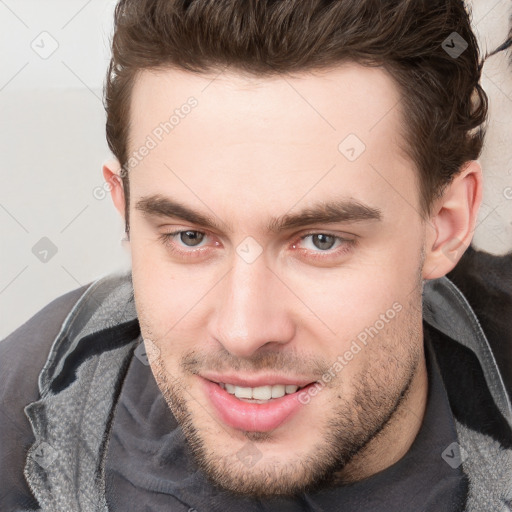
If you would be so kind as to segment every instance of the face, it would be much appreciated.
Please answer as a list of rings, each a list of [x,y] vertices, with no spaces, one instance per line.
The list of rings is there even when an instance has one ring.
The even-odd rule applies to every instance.
[[[143,72],[136,82],[132,98],[130,152],[137,157],[130,169],[130,242],[136,308],[156,382],[183,429],[200,467],[218,484],[234,492],[257,495],[290,494],[327,485],[347,475],[358,460],[377,460],[387,450],[380,441],[400,432],[424,376],[421,300],[425,225],[420,216],[418,179],[412,164],[400,152],[402,119],[397,91],[390,77],[381,69],[348,64],[329,71],[256,79],[225,71],[218,75],[195,75],[181,71]]]

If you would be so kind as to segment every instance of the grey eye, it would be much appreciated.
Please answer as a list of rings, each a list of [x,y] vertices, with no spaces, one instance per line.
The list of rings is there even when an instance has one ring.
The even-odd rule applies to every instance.
[[[195,246],[201,243],[204,238],[205,234],[197,231],[182,231],[180,234],[180,241],[185,245],[191,247]]]
[[[337,238],[331,235],[321,234],[315,234],[311,235],[314,246],[319,249],[326,250],[330,250],[334,245]]]

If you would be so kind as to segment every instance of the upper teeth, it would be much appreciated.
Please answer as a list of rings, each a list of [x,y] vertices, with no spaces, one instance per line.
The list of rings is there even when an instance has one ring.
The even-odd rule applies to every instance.
[[[279,398],[287,394],[295,393],[300,386],[294,385],[267,385],[253,388],[236,386],[226,383],[220,383],[219,385],[229,393],[234,394],[237,398],[261,400],[268,400],[272,398]]]

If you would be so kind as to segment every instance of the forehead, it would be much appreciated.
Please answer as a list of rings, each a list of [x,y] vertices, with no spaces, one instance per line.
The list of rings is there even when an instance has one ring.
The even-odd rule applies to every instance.
[[[334,69],[276,75],[269,77],[256,77],[229,69],[207,74],[198,74],[176,69],[143,71],[137,75],[131,99],[132,138],[136,137],[140,131],[148,133],[155,121],[165,121],[174,110],[180,108],[191,96],[197,100],[199,108],[194,111],[194,118],[198,121],[215,121],[215,128],[208,123],[203,126],[203,136],[210,127],[215,134],[229,133],[248,143],[246,135],[252,126],[254,132],[265,129],[258,138],[264,140],[265,133],[271,133],[279,121],[281,127],[288,126],[298,143],[319,137],[336,140],[346,132],[357,132],[361,138],[370,141],[371,133],[377,125],[395,131],[400,125],[400,95],[393,80],[382,67],[366,67],[353,63],[346,63]],[[301,123],[309,123],[310,128],[306,131]],[[282,138],[288,139],[288,133],[282,133]]]
[[[179,190],[198,206],[197,199],[219,194],[239,196],[242,191],[247,209],[252,199],[262,208],[279,198],[285,208],[303,197],[305,202],[316,195],[331,196],[342,195],[371,202],[381,209],[384,201],[377,197],[385,188],[389,196],[388,207],[392,208],[397,192],[389,183],[402,187],[400,194],[409,195],[412,202],[417,192],[416,177],[411,164],[400,150],[403,123],[399,92],[393,80],[383,69],[366,67],[351,63],[334,69],[268,77],[255,77],[228,70],[206,75],[171,69],[141,72],[132,91],[129,151],[132,155],[144,146],[152,146],[130,171],[135,195],[141,196],[156,192]]]

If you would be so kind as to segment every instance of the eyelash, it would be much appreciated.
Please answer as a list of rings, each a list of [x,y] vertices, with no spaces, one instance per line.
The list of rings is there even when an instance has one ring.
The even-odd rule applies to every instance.
[[[357,239],[344,238],[338,235],[332,233],[320,231],[314,231],[300,236],[292,245],[294,248],[298,242],[315,235],[324,235],[332,237],[337,241],[342,242],[342,245],[336,249],[331,249],[324,251],[313,251],[312,253],[307,249],[296,249],[308,253],[308,258],[315,260],[323,260],[334,257],[344,255],[354,248],[357,244]],[[208,233],[196,230],[180,230],[169,233],[162,233],[159,237],[160,242],[173,253],[191,258],[201,257],[208,248],[206,247],[200,247],[196,249],[186,250],[177,249],[172,239],[177,236],[188,231],[199,233],[209,236]]]

